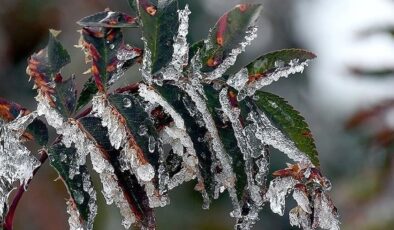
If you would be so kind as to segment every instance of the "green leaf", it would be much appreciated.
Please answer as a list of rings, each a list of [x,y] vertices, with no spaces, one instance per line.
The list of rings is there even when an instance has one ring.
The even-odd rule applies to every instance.
[[[190,63],[190,62],[195,55],[196,55],[198,51],[204,47],[204,40],[199,40],[201,41],[196,42],[190,46],[189,51],[189,65]]]
[[[77,24],[84,27],[97,27],[116,28],[133,27],[137,27],[136,19],[133,17],[121,12],[105,11],[104,12],[100,12],[83,18],[79,21],[78,20]]]
[[[88,229],[92,229],[94,218],[96,214],[96,211],[94,207],[96,199],[94,191],[85,192],[84,186],[89,180],[92,185],[92,182],[88,170],[86,166],[79,166],[79,174],[75,175],[71,180],[69,176],[70,170],[70,165],[75,161],[76,153],[76,148],[73,147],[67,148],[62,144],[54,144],[48,151],[51,166],[56,169],[59,175],[62,179],[75,205],[79,212],[80,216],[81,223]]]
[[[46,49],[47,51],[47,57],[43,56],[39,57],[42,58],[42,63],[43,65],[48,64],[48,70],[50,75],[54,78],[56,75],[63,67],[71,62],[71,60],[70,56],[67,51],[62,45],[56,38],[60,31],[50,30],[48,44]]]
[[[215,188],[214,177],[214,172],[212,172],[213,162],[213,155],[210,149],[210,147],[207,141],[203,141],[205,138],[207,131],[206,127],[200,125],[195,117],[191,116],[189,112],[188,113],[188,108],[192,108],[193,112],[196,109],[191,98],[184,92],[177,87],[167,84],[162,85],[164,86],[156,86],[155,88],[158,93],[165,99],[183,119],[187,130],[186,130],[190,137],[196,150],[197,155],[199,162],[199,170],[203,179],[204,187],[205,191],[207,192],[210,199],[213,199],[214,195]]]
[[[56,90],[55,94],[56,100],[55,105],[56,103],[56,108],[63,116],[67,118],[72,117],[76,110],[76,102],[77,94],[76,87],[74,79],[74,77],[73,77],[64,81],[56,83]]]
[[[138,7],[140,18],[142,25],[143,36],[147,43],[147,47],[151,54],[151,69],[152,73],[155,73],[165,66],[171,61],[173,52],[173,39],[176,35],[178,30],[178,0],[158,0],[157,6],[151,3],[147,0],[138,0],[139,4]]]
[[[119,160],[120,150],[116,150],[111,144],[108,135],[108,129],[102,126],[100,118],[92,117],[85,117],[78,120],[79,124],[83,127],[83,130],[89,134],[93,138],[100,148],[104,158],[112,165],[119,185],[122,189],[133,212],[139,222],[144,226],[154,226],[155,224],[154,210],[150,208],[148,198],[142,186],[138,182],[137,178],[129,170],[123,171]]]
[[[27,134],[33,135],[32,136],[38,145],[43,146],[47,145],[49,137],[47,127],[45,123],[39,119],[35,119],[26,129]]]
[[[231,52],[233,49],[238,47],[240,42],[244,41],[248,29],[253,26],[261,11],[262,7],[260,4],[240,4],[230,11],[224,14],[218,21],[209,35],[207,42],[201,52],[201,55],[203,64],[202,71],[207,72],[213,71]]]
[[[266,92],[259,91],[255,94],[258,98],[257,101],[252,102],[263,112],[264,112],[274,125],[282,131],[289,139],[293,141],[295,145],[301,152],[305,153],[314,165],[318,167],[319,165],[318,153],[310,130],[304,118],[291,106],[282,98],[276,95]]]
[[[254,77],[254,78],[263,77],[270,73],[274,71],[279,67],[286,67],[290,68],[289,62],[296,60],[300,63],[316,58],[316,55],[309,51],[301,49],[285,49],[283,50],[276,51],[269,53],[265,54],[254,61],[247,66],[249,78]]]
[[[77,111],[78,110],[83,107],[91,101],[93,97],[98,91],[97,87],[93,79],[91,77],[84,85],[80,95],[78,99],[77,107]]]

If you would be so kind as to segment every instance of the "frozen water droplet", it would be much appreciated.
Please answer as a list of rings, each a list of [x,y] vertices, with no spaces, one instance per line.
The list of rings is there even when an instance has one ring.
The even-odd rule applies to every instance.
[[[137,174],[139,178],[143,181],[150,181],[154,178],[155,174],[154,168],[149,164],[145,164],[137,168]]]
[[[146,126],[145,125],[141,125],[139,128],[138,133],[140,136],[143,136],[147,134],[147,130],[148,130]]]
[[[123,101],[123,106],[126,108],[130,108],[132,105],[132,103],[130,99],[128,98],[124,98]]]
[[[115,47],[115,45],[113,43],[109,45],[110,50],[111,49],[114,49]]]

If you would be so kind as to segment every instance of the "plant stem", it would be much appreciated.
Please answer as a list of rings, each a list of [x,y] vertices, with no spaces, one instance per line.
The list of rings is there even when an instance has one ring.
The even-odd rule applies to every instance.
[[[13,222],[15,214],[16,209],[25,191],[29,185],[35,175],[41,167],[43,163],[47,160],[48,156],[46,150],[40,150],[40,157],[39,161],[42,164],[33,171],[33,176],[32,178],[28,180],[26,184],[21,184],[18,189],[16,194],[13,199],[9,209],[5,218],[4,229],[5,230],[12,230],[13,228]]]

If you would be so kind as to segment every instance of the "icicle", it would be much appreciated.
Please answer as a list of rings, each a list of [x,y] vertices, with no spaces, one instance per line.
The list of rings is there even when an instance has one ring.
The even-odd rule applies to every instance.
[[[337,214],[335,208],[332,203],[331,199],[323,192],[317,191],[314,197],[314,215],[313,228],[317,228],[319,227],[323,229],[334,230],[340,230],[339,226],[340,222],[337,218]]]
[[[307,194],[303,191],[301,190],[296,188],[293,193],[293,197],[294,199],[301,208],[307,213],[311,214],[312,212],[310,205],[309,199]]]
[[[152,78],[151,72],[152,70],[152,65],[151,56],[152,56],[151,52],[148,47],[148,45],[146,39],[142,37],[143,38],[141,38],[144,44],[144,50],[142,66],[140,69],[143,78],[147,83],[151,83],[153,79]]]
[[[270,182],[269,188],[266,194],[266,198],[270,203],[271,210],[275,213],[276,213],[282,216],[284,215],[285,201],[286,195],[293,189],[296,184],[296,182],[293,178],[289,177],[285,177],[283,178],[276,178]]]
[[[277,81],[282,77],[287,77],[292,74],[298,73],[302,73],[305,67],[308,66],[308,60],[300,63],[298,59],[294,59],[289,62],[286,66],[282,67],[278,66],[274,72],[270,73],[266,76],[263,76],[257,80],[253,82],[247,84],[242,82],[249,79],[248,74],[245,75],[245,69],[242,70],[233,77],[228,80],[228,84],[238,86],[237,90],[239,91],[238,98],[239,101],[243,100],[245,97],[254,95],[256,91],[260,89],[265,86],[270,85],[272,82]]]
[[[168,66],[162,72],[163,76],[163,80],[178,80],[182,75],[182,71],[184,66],[188,64],[189,45],[187,41],[187,37],[189,24],[189,16],[191,12],[188,7],[188,5],[186,5],[184,10],[178,10],[179,24],[178,33],[174,40],[173,48],[174,52],[173,51],[172,59]]]
[[[289,214],[290,225],[293,226],[299,227],[305,230],[312,230],[310,214],[306,213],[300,206],[297,206],[290,211]]]
[[[0,203],[0,219],[2,219],[4,208],[8,201],[8,197],[13,188],[12,184],[19,181],[19,184],[26,184],[29,179],[33,176],[34,169],[40,166],[40,162],[32,156],[30,151],[22,144],[20,139],[26,128],[37,116],[37,112],[33,112],[25,116],[19,116],[11,122],[5,124],[0,118]]]
[[[239,43],[239,46],[231,51],[227,58],[224,59],[223,63],[220,64],[215,70],[210,73],[208,73],[204,79],[205,80],[211,81],[216,79],[222,77],[229,68],[234,65],[237,59],[238,55],[245,51],[246,46],[250,45],[253,40],[257,37],[257,27],[255,26],[251,26],[246,32],[245,40],[243,42]]]

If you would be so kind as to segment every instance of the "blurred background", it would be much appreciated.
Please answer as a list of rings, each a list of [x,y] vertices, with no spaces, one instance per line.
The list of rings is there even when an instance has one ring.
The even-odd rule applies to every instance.
[[[259,23],[259,36],[241,57],[236,68],[243,66],[265,52],[286,48],[307,48],[319,56],[304,73],[275,83],[265,89],[285,98],[306,117],[317,143],[323,172],[333,183],[332,197],[341,215],[342,229],[394,230],[394,159],[392,150],[394,139],[394,2],[390,0],[225,0],[180,0],[182,7],[188,3],[192,12],[189,38],[192,43],[206,37],[209,29],[224,12],[241,2],[261,2],[264,7]],[[44,47],[47,39],[48,27],[64,31],[59,37],[73,58],[72,64],[63,69],[64,75],[76,74],[80,89],[89,76],[81,74],[88,68],[84,61],[84,56],[75,46],[79,40],[78,27],[75,22],[81,18],[107,8],[130,13],[126,0],[67,0],[0,0],[0,96],[14,101],[34,110],[35,106],[34,100],[35,92],[25,73],[27,57]],[[39,230],[68,229],[66,207],[67,193],[61,181],[56,181],[57,174],[46,164],[34,179],[17,210],[15,230]],[[210,210],[201,210],[202,201],[199,194],[193,191],[194,181],[176,189],[170,195],[172,205],[157,210],[158,229],[189,229],[193,230],[232,229],[234,224],[229,215],[231,203],[225,196],[214,202]],[[122,229],[118,209],[104,205],[103,196],[99,196],[99,210],[94,229]],[[267,229],[280,230],[291,229],[286,218],[275,215],[266,207],[254,229]],[[126,41],[138,47],[142,47],[140,30],[130,29],[125,31]],[[272,171],[283,167],[288,159],[276,151],[272,156]],[[139,80],[138,67],[133,67],[118,84]],[[287,203],[287,211],[294,206],[290,198]]]

